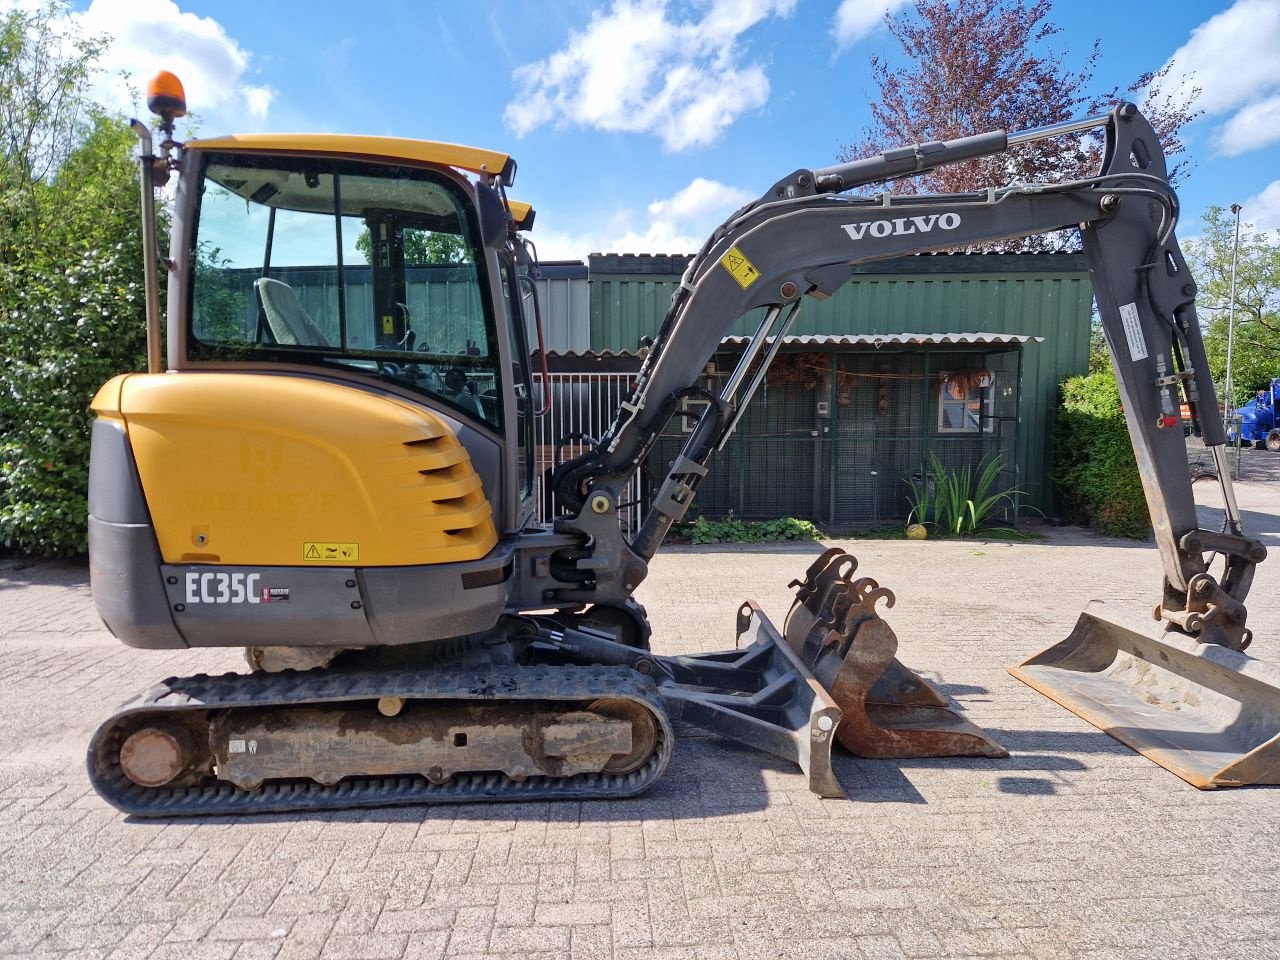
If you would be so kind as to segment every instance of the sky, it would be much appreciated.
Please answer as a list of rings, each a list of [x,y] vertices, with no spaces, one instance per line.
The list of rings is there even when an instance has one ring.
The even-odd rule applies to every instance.
[[[469,144],[508,152],[520,163],[513,194],[538,210],[533,236],[543,260],[585,258],[590,252],[691,253],[724,217],[796,168],[827,166],[869,123],[868,100],[875,98],[869,56],[896,57],[896,44],[883,27],[883,14],[907,6],[907,0],[562,0],[558,2],[387,0],[338,3],[328,0],[79,0],[70,13],[86,31],[113,38],[97,88],[103,101],[127,114],[144,109],[134,98],[157,68],[174,70],[184,82],[197,136],[266,131],[382,134]],[[1180,186],[1183,238],[1197,234],[1204,208],[1242,203],[1244,221],[1264,230],[1280,229],[1280,168],[1272,153],[1280,134],[1280,0],[1134,2],[1058,0],[1049,17],[1062,30],[1050,43],[1075,64],[1100,40],[1094,87],[1124,89],[1141,74],[1172,62],[1174,82],[1199,87],[1203,115],[1183,131],[1193,169]],[[0,7],[29,6],[38,0],[0,0]]]

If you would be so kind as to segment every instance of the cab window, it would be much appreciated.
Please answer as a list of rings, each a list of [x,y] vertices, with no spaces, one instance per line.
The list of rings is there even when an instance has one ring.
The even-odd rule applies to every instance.
[[[213,153],[205,158],[190,256],[192,275],[188,354],[191,359],[289,362],[359,372],[430,396],[463,415],[498,429],[502,424],[501,386],[494,318],[484,260],[466,197],[455,183],[430,171],[375,164]]]

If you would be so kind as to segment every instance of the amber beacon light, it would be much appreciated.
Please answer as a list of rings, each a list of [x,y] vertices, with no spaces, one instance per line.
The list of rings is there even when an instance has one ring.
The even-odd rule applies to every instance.
[[[171,72],[162,70],[157,73],[147,85],[147,103],[150,110],[167,122],[186,115],[186,100],[183,85],[177,76]]]

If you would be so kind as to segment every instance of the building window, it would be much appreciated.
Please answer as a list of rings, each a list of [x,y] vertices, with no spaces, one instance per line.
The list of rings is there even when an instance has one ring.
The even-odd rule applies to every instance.
[[[989,370],[942,373],[939,387],[937,431],[941,433],[969,433],[990,432],[994,431],[993,404],[995,389],[995,377]]]

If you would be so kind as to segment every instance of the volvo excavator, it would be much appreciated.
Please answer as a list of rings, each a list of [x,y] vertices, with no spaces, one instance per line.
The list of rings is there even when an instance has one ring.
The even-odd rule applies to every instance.
[[[606,432],[553,470],[558,516],[535,523],[532,425],[550,398],[535,391],[527,329],[539,331],[532,208],[510,197],[517,164],[502,152],[396,138],[329,135],[244,135],[175,141],[174,123],[187,109],[178,79],[162,73],[147,90],[162,139],[134,120],[140,140],[149,371],[112,378],[93,399],[89,534],[93,600],[117,639],[139,649],[246,648],[249,672],[167,678],[121,706],[92,735],[87,766],[95,790],[118,809],[140,816],[250,813],[416,803],[627,797],[645,791],[668,767],[679,720],[793,762],[822,797],[846,796],[831,767],[834,743],[865,757],[1004,756],[1006,752],[897,658],[897,640],[881,613],[895,599],[839,548],[825,551],[795,583],[796,599],[781,629],[751,600],[737,610],[735,647],[680,657],[654,654],[645,612],[633,597],[670,527],[684,515],[806,300],[831,297],[864,261],[1064,230],[1079,230],[1163,561],[1163,586],[1154,619],[1141,623],[1091,607],[1068,639],[1014,669],[1014,674],[1200,787],[1277,781],[1277,670],[1248,656],[1245,598],[1264,547],[1244,532],[1221,451],[1225,440],[1194,306],[1196,288],[1174,238],[1178,209],[1156,132],[1131,103],[1098,117],[1022,133],[992,132],[788,174],[718,227],[689,264],[632,388]],[[869,194],[869,186],[1052,137],[1105,137],[1101,170],[1088,179],[943,195]],[[1187,466],[1180,403],[1217,459],[1226,515],[1222,530],[1199,529]],[[756,311],[761,319],[739,363],[718,394],[700,385],[700,374],[737,319]],[[679,456],[655,468],[655,440],[692,397],[702,410]],[[619,522],[629,478],[647,464],[662,478],[634,530]],[[169,254],[157,249],[156,190],[173,188]],[[159,275],[168,276],[162,337]]]

